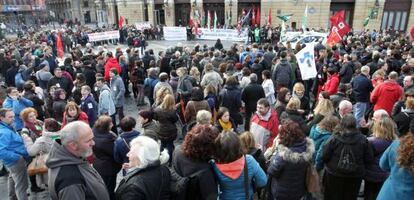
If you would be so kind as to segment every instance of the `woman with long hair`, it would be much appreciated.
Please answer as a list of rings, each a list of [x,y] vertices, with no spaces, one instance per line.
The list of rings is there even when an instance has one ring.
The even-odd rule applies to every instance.
[[[391,144],[396,137],[396,125],[394,121],[389,117],[384,117],[375,121],[372,130],[372,136],[368,138],[368,142],[372,145],[375,160],[367,167],[365,177],[365,187],[364,194],[366,200],[375,200],[384,182],[387,178],[389,174],[388,172],[384,171],[380,168],[379,163],[380,159],[384,152]]]
[[[169,151],[170,158],[169,162],[171,162],[172,156],[172,154],[174,150],[174,143],[173,143],[177,136],[177,129],[176,122],[178,121],[178,117],[176,113],[176,109],[174,96],[171,94],[167,94],[164,98],[161,104],[155,109],[154,114],[154,119],[158,121],[159,122],[159,126],[160,128],[158,133],[159,138],[161,141],[161,148],[165,148]]]
[[[183,144],[175,149],[172,164],[174,170],[179,176],[187,177],[197,173],[198,183],[199,184],[191,186],[189,193],[197,192],[195,196],[188,197],[185,199],[202,200],[210,200],[217,199],[218,192],[217,187],[217,183],[214,177],[214,173],[209,162],[213,157],[215,150],[215,140],[219,133],[217,129],[209,125],[196,124],[188,133],[185,137]],[[183,199],[181,195],[175,199]]]
[[[377,200],[400,199],[411,199],[414,195],[414,148],[414,121],[411,121],[410,126],[410,132],[406,135],[400,138],[392,143],[383,154],[381,158],[379,163],[381,168],[385,171],[390,173],[388,178],[384,183],[378,195]]]
[[[335,111],[331,100],[324,98],[320,98],[318,101],[316,106],[311,117],[312,118],[311,121],[308,122],[308,126],[311,127],[312,127],[317,124],[322,120],[323,120],[325,116],[333,115]],[[323,92],[319,93],[322,94]]]
[[[74,121],[79,121],[77,120],[83,121],[88,124],[89,124],[88,115],[80,109],[80,108],[75,102],[71,101],[72,102],[68,102],[65,108],[64,114],[63,115],[62,128],[67,124]]]
[[[56,90],[54,90],[53,96],[52,111],[50,111],[54,114],[52,115],[57,121],[62,122],[63,118],[63,112],[64,114],[67,101],[66,103],[66,93],[63,89],[59,88],[56,88]]]
[[[291,95],[288,88],[284,87],[282,87],[277,94],[277,100],[275,105],[275,109],[278,115],[280,121],[280,117],[282,113],[286,110],[287,103],[288,103],[291,97]]]

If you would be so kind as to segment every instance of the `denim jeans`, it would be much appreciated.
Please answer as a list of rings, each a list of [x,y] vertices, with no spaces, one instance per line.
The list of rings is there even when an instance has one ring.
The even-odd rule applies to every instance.
[[[18,161],[12,166],[7,168],[9,170],[8,191],[9,195],[8,193],[10,199],[14,199],[23,200],[28,200],[27,189],[28,191],[28,176],[27,171],[26,162],[23,157],[20,157]]]
[[[357,103],[353,106],[354,114],[355,119],[356,118],[357,125],[359,128],[361,120],[364,119],[365,114],[368,109],[369,105],[369,103],[367,102],[355,102]]]

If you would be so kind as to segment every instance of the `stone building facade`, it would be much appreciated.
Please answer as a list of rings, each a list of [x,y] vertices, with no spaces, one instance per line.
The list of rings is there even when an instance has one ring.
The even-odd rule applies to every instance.
[[[54,20],[61,22],[65,20],[71,20],[74,22],[79,22],[83,24],[97,23],[97,18],[95,2],[94,0],[49,0],[46,1],[47,9],[54,13]]]
[[[414,3],[410,0],[96,0],[99,1],[105,1],[107,17],[106,22],[110,24],[117,23],[120,16],[125,18],[126,23],[130,24],[147,21],[153,24],[163,24],[170,26],[187,25],[190,19],[190,13],[197,12],[205,21],[208,10],[217,14],[219,23],[223,24],[227,20],[231,20],[231,25],[236,25],[243,11],[248,11],[253,8],[260,8],[260,24],[263,25],[267,24],[267,16],[270,9],[272,17],[272,25],[276,26],[282,22],[276,16],[278,15],[293,14],[291,18],[287,23],[290,27],[300,28],[302,19],[306,6],[308,7],[308,18],[307,23],[309,28],[325,28],[329,27],[329,17],[337,11],[342,10],[346,10],[346,20],[352,28],[356,30],[369,29],[383,29],[392,28],[404,31],[409,30],[414,24]],[[370,19],[368,25],[364,27],[364,21],[370,14]]]

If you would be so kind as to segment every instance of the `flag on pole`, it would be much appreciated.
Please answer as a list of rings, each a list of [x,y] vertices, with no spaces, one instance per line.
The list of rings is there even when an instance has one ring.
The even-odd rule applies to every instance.
[[[308,5],[306,5],[303,17],[302,18],[302,30],[305,31],[306,31],[307,24],[308,18]]]
[[[217,14],[215,10],[214,12],[214,30],[218,29],[217,28]]]
[[[228,26],[231,26],[232,24],[231,25],[232,21],[232,11],[230,10],[228,21]]]
[[[125,19],[121,16],[120,15],[118,26],[119,24],[119,29],[122,29],[124,20]]]
[[[267,18],[268,18],[267,21],[268,25],[270,26],[272,22],[271,9],[270,7],[269,10]]]
[[[58,32],[57,43],[57,51],[58,57],[62,59],[64,55],[64,53],[62,41],[62,36],[60,31]]]
[[[307,80],[313,78],[315,78],[317,74],[315,61],[314,50],[314,43],[310,43],[306,45],[306,47],[299,51],[295,56],[297,60],[298,64],[301,74],[303,80]]]
[[[294,15],[292,14],[287,14],[285,15],[278,15],[277,17],[284,22],[288,21],[291,17],[292,16]]]
[[[256,15],[256,25],[257,23],[260,27],[260,8],[257,8]]]
[[[255,25],[256,23],[256,13],[255,12],[256,8],[253,8],[252,16],[251,25]]]
[[[341,10],[331,17],[330,16],[331,27],[332,25],[330,32],[328,36],[327,43],[328,45],[332,46],[334,45],[341,40],[342,40],[342,37],[347,34],[350,30],[349,26],[350,25],[346,24],[344,16],[345,16],[345,11],[343,10]]]
[[[282,41],[285,36],[286,29],[285,25],[285,21],[282,21],[282,25],[280,35],[280,40]]]
[[[368,15],[364,20],[364,21],[363,25],[364,27],[368,25],[369,21],[373,14],[373,9],[370,9],[368,13]]]
[[[207,16],[207,26],[210,30],[211,28],[211,14],[209,9]]]

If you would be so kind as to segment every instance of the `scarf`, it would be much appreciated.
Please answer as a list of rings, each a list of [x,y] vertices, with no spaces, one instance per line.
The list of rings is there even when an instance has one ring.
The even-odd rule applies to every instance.
[[[230,121],[226,122],[225,122],[220,119],[219,118],[219,123],[223,129],[223,131],[230,131],[232,128],[232,123]]]

